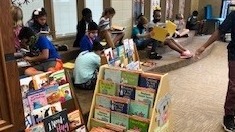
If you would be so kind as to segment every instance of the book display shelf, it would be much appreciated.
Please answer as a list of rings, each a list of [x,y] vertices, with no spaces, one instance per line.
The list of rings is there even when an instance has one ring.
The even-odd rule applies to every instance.
[[[123,68],[111,67],[107,65],[102,65],[100,69],[94,93],[87,126],[89,131],[93,132],[97,131],[101,131],[103,132],[111,130],[115,131],[132,132],[172,132],[171,110],[172,108],[170,91],[168,81],[168,74],[158,74],[148,73],[141,71],[134,71],[128,70]]]
[[[68,68],[59,71],[42,73],[37,75],[24,78],[20,79],[20,85],[21,91],[24,110],[25,120],[26,132],[74,132],[87,132],[87,129],[85,125],[81,109],[78,101],[74,91],[71,79]]]

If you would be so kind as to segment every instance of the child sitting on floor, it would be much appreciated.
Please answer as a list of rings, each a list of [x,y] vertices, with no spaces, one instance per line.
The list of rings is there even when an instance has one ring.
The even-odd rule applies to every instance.
[[[176,20],[174,20],[174,22],[177,26],[177,28],[175,32],[175,37],[177,38],[184,37],[188,37],[189,35],[188,36],[189,30],[190,29],[186,29],[185,26],[186,26],[185,23],[184,18],[182,14],[177,14],[176,16]]]

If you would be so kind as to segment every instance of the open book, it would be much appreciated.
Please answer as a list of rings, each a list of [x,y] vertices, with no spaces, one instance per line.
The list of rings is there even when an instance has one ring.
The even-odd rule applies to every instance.
[[[120,33],[124,32],[125,28],[125,27],[120,26],[116,25],[112,25],[112,30],[113,28],[112,33]]]

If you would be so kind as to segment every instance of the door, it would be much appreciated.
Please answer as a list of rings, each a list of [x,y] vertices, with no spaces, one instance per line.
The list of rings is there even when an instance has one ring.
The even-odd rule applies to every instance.
[[[10,1],[8,0],[0,0],[0,13],[1,11],[0,20],[0,131],[7,132],[16,132],[24,130],[24,121],[23,108],[21,94],[19,84],[19,75],[17,66],[13,56],[14,50],[14,45],[12,27],[12,23],[10,11]]]

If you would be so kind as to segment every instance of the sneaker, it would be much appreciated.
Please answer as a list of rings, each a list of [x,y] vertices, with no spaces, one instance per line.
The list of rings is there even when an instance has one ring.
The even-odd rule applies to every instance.
[[[185,51],[182,53],[181,52],[180,58],[184,59],[188,59],[194,56],[193,55],[189,50],[187,50]]]
[[[235,132],[235,128],[234,117],[233,115],[226,115],[228,116],[224,116],[222,125],[223,125],[225,131],[228,132]]]
[[[149,59],[154,59],[159,60],[163,57],[157,54],[159,53],[152,53],[149,55]]]

